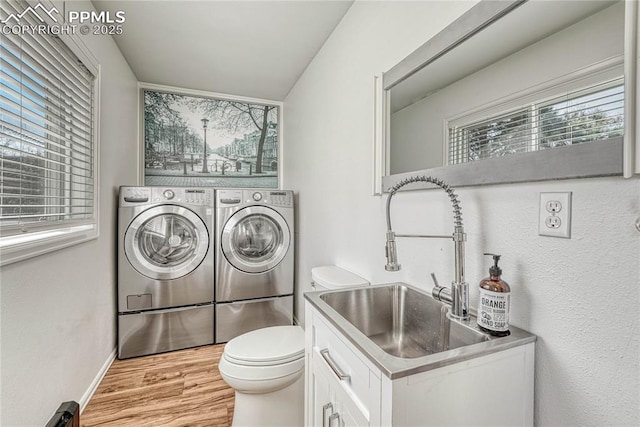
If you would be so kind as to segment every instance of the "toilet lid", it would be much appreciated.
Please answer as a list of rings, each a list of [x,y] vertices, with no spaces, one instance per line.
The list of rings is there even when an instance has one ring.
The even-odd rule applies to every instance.
[[[304,332],[302,328],[298,326],[276,326],[255,330],[244,334],[234,338],[225,345],[224,352],[224,356],[230,361],[237,364],[250,365],[259,365],[264,366],[285,363],[304,357]]]
[[[327,289],[335,289],[351,287],[366,286],[370,284],[367,280],[351,272],[336,266],[329,265],[331,266],[321,266],[312,268],[311,273],[313,282]]]

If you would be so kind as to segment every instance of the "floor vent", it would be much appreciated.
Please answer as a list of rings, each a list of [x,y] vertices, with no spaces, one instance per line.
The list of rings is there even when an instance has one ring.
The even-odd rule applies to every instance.
[[[45,427],[80,427],[80,417],[79,406],[77,402],[73,401],[63,402],[57,410],[53,417],[49,420]]]

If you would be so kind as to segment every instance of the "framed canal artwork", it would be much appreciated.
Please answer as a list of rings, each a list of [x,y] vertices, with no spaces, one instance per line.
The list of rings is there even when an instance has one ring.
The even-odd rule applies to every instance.
[[[210,96],[149,88],[143,88],[141,95],[143,102],[143,134],[144,186],[194,186],[248,188],[279,188],[279,154],[280,150],[279,123],[281,104],[221,96]]]

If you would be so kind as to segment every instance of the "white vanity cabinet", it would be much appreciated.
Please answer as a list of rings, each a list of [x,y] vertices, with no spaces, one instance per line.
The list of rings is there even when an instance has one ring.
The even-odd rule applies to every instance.
[[[528,344],[477,358],[408,376],[391,381],[391,407],[382,408],[391,412],[391,421],[382,425],[405,426],[533,426],[534,380],[534,343]]]
[[[306,374],[305,425],[316,427],[385,426],[430,426],[463,425],[485,426],[508,425],[533,426],[534,354],[533,342],[450,364],[440,363],[424,371],[396,376],[392,379],[353,344],[314,307],[307,301],[305,305],[306,332]]]
[[[320,314],[307,306],[306,349],[306,397],[305,402],[306,416],[306,426],[329,427],[380,426],[381,379],[379,370],[365,358],[333,328],[329,324]]]

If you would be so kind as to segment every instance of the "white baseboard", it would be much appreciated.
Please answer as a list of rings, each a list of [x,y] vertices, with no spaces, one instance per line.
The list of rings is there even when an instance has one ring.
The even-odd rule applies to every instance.
[[[100,383],[106,374],[109,368],[115,359],[117,354],[117,347],[112,351],[92,382],[87,390],[82,397],[79,403],[80,407],[80,413],[82,414],[86,406],[98,387]]]

